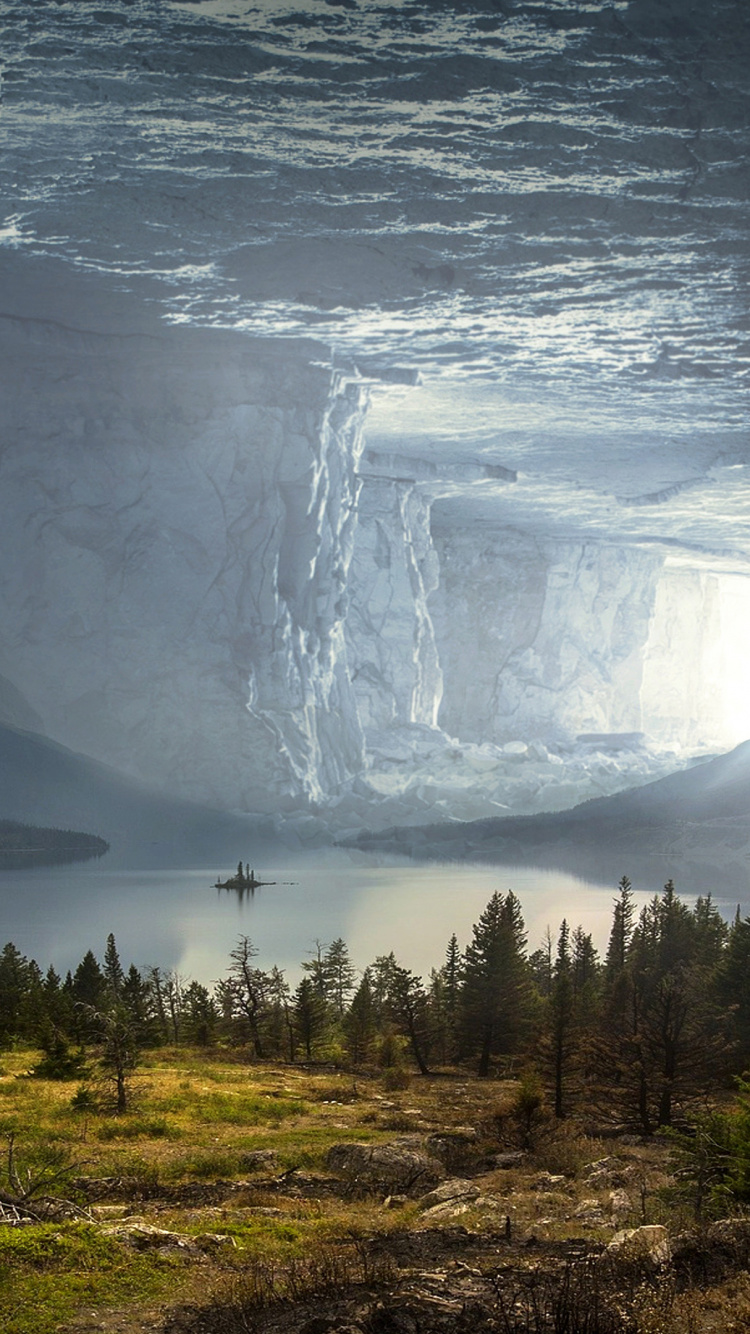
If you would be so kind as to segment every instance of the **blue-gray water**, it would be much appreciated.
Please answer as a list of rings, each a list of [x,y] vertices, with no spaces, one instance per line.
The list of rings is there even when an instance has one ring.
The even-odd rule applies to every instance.
[[[446,943],[454,930],[463,946],[471,938],[471,928],[494,890],[513,890],[522,902],[531,950],[539,945],[547,924],[555,931],[563,917],[591,932],[599,949],[605,948],[616,884],[591,884],[563,872],[528,867],[456,865],[363,866],[335,860],[330,853],[324,858],[286,867],[255,866],[256,875],[275,883],[242,900],[234,893],[213,888],[218,868],[150,871],[109,869],[105,861],[0,874],[0,945],[9,939],[44,968],[51,962],[60,973],[75,967],[89,947],[101,960],[108,932],[114,932],[123,964],[158,965],[209,984],[226,972],[229,953],[240,934],[248,934],[257,946],[259,967],[281,966],[293,985],[300,975],[300,963],[316,945],[343,936],[358,969],[391,948],[403,964],[425,976],[443,961]],[[656,891],[658,884],[635,885],[639,906]],[[737,903],[716,899],[719,908],[730,917]]]

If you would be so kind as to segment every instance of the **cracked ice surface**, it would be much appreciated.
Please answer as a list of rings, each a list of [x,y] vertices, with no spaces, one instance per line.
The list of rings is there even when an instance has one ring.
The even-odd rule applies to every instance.
[[[750,481],[746,405],[748,362],[748,10],[742,0],[504,0],[504,4],[297,0],[119,0],[4,5],[0,248],[2,365],[1,714],[182,793],[230,806],[267,810],[326,809],[340,825],[557,807],[664,771],[750,735],[745,666],[750,650]]]

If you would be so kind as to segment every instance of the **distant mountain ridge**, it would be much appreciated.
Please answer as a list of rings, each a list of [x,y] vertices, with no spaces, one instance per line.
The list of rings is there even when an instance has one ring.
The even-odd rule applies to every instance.
[[[480,860],[507,864],[513,861],[569,867],[590,876],[592,866],[600,866],[602,876],[617,864],[621,872],[642,857],[713,862],[718,866],[728,862],[750,869],[750,741],[745,741],[728,753],[650,783],[607,797],[591,799],[567,811],[521,817],[494,817],[471,822],[451,822],[419,827],[395,827],[377,834],[364,831],[343,846],[432,860]]]
[[[112,855],[138,865],[181,865],[201,860],[221,866],[252,855],[259,842],[273,841],[271,821],[214,810],[194,803],[170,797],[35,732],[0,723],[0,816],[5,821],[49,827],[93,830],[111,846]]]

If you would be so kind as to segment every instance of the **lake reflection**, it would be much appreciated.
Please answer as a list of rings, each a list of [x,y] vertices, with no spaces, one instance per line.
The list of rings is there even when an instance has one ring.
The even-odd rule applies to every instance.
[[[471,928],[494,891],[512,889],[521,900],[531,949],[537,948],[548,923],[554,932],[563,918],[591,933],[600,950],[606,945],[616,884],[591,884],[565,872],[524,866],[450,865],[354,865],[345,853],[328,852],[295,865],[255,868],[263,880],[276,881],[245,897],[215,888],[216,868],[163,871],[106,870],[106,861],[22,872],[0,871],[0,946],[9,939],[44,969],[51,962],[60,973],[75,967],[87,949],[102,957],[108,932],[114,932],[123,963],[158,964],[209,984],[226,972],[229,953],[240,934],[248,934],[258,948],[258,966],[280,965],[293,985],[301,976],[300,963],[316,945],[343,936],[358,969],[392,948],[402,964],[423,975],[443,961],[447,941],[454,930],[462,946],[471,938]],[[655,883],[635,890],[639,907],[661,886]],[[737,898],[716,903],[728,918],[735,912]],[[682,896],[690,903],[696,895],[685,892]]]

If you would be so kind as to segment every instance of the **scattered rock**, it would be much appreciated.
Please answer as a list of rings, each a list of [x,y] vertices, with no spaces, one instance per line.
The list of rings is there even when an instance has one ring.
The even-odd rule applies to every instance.
[[[278,1167],[279,1160],[277,1152],[271,1148],[246,1152],[240,1155],[240,1164],[242,1169],[251,1173],[262,1170],[272,1171]]]
[[[438,1160],[417,1149],[398,1143],[375,1145],[356,1143],[345,1143],[332,1146],[325,1161],[330,1170],[345,1178],[353,1188],[378,1189],[387,1194],[401,1193],[412,1194],[420,1193],[444,1178],[445,1170]]]
[[[475,1170],[483,1163],[476,1130],[472,1127],[462,1127],[430,1135],[425,1142],[426,1152],[438,1159],[449,1172],[465,1172]]]
[[[419,1206],[423,1209],[429,1209],[436,1205],[442,1204],[451,1201],[476,1199],[480,1194],[480,1190],[470,1181],[460,1178],[453,1178],[441,1184],[420,1199]]]
[[[633,1202],[625,1190],[619,1188],[609,1192],[609,1204],[610,1212],[613,1222],[617,1223],[628,1217],[633,1211]]]
[[[133,1213],[127,1204],[122,1204],[98,1205],[91,1208],[92,1215],[95,1219],[100,1220],[123,1218],[128,1212]]]
[[[609,1155],[601,1159],[594,1161],[586,1165],[583,1170],[584,1174],[588,1177],[594,1176],[612,1170],[621,1166],[622,1160],[615,1155]]]
[[[501,1217],[507,1221],[509,1219],[504,1202],[492,1196],[487,1196],[479,1195],[472,1203],[472,1208],[476,1211],[480,1211],[489,1215],[494,1219]]]
[[[103,1235],[111,1237],[136,1250],[141,1251],[156,1249],[178,1249],[187,1250],[191,1249],[186,1238],[180,1234],[145,1223],[132,1223],[107,1225],[101,1229]]]
[[[555,1191],[566,1182],[565,1176],[560,1174],[554,1175],[546,1171],[541,1173],[533,1184],[532,1188],[538,1192]]]
[[[505,1152],[494,1155],[492,1159],[492,1166],[496,1169],[511,1169],[521,1165],[526,1157],[526,1151],[518,1150],[520,1151]]]
[[[459,1217],[469,1211],[473,1205],[473,1200],[461,1199],[453,1199],[435,1205],[424,1210],[423,1218],[433,1223]]]
[[[185,1238],[188,1242],[192,1242],[197,1249],[206,1252],[213,1252],[226,1249],[236,1249],[237,1244],[235,1238],[228,1234],[218,1233],[202,1233],[190,1238]]]
[[[313,1173],[296,1169],[275,1177],[256,1179],[241,1186],[241,1192],[252,1192],[259,1187],[266,1194],[274,1194],[285,1197],[307,1198],[339,1197],[348,1190],[338,1176],[324,1176],[318,1173]]]
[[[608,1253],[625,1260],[648,1260],[657,1265],[669,1264],[671,1257],[671,1247],[667,1229],[660,1225],[645,1225],[638,1228],[623,1230],[615,1234],[607,1248]]]
[[[589,1184],[597,1186],[616,1185],[618,1180],[622,1166],[622,1161],[615,1156],[610,1156],[587,1165],[584,1170],[584,1174]]]
[[[103,1235],[112,1237],[127,1246],[139,1251],[158,1250],[168,1252],[214,1252],[221,1249],[237,1247],[234,1238],[227,1234],[205,1233],[192,1236],[178,1233],[142,1222],[107,1225],[101,1229]]]
[[[587,1198],[582,1201],[574,1211],[574,1217],[584,1226],[602,1226],[606,1224],[607,1220],[599,1200],[595,1198]]]

